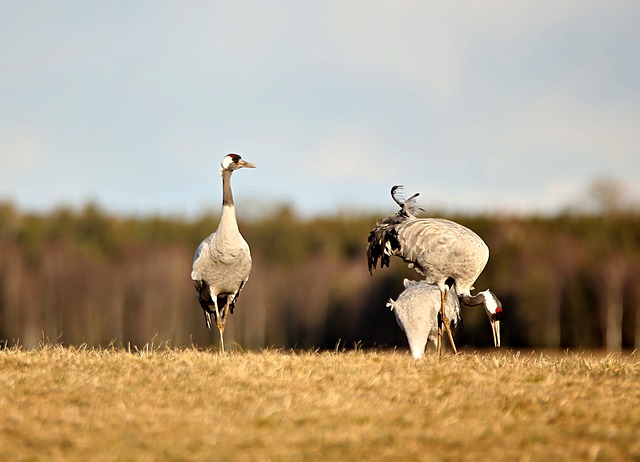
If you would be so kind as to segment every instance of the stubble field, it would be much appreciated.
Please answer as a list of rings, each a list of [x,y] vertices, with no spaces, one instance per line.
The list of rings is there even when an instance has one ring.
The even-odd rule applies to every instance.
[[[585,353],[464,352],[456,357],[449,354],[439,361],[431,354],[417,362],[405,351],[298,352],[278,350],[222,354],[194,349],[151,349],[132,353],[119,349],[90,349],[47,346],[34,350],[8,349],[0,352],[0,460],[234,460],[245,461],[268,460],[510,460],[640,460],[640,362],[637,354],[594,355]]]

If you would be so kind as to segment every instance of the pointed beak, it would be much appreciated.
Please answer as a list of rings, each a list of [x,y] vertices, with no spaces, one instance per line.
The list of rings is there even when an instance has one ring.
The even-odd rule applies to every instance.
[[[491,322],[491,325],[493,334],[494,342],[494,347],[499,348],[501,344],[500,337],[500,320],[498,319],[492,318],[490,322]]]
[[[238,165],[241,167],[252,168],[256,168],[256,165],[253,164],[242,159],[241,158],[238,162]]]

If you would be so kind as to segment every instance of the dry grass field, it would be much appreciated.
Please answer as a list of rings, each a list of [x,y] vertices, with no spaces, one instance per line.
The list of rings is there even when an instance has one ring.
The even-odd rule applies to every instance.
[[[640,361],[637,354],[594,355],[583,353],[464,352],[456,357],[448,355],[439,361],[433,356],[415,362],[406,351],[297,352],[277,350],[220,354],[209,350],[161,348],[130,353],[121,349],[91,349],[45,346],[35,350],[7,349],[0,352],[0,460],[129,460],[134,461],[179,460],[324,460],[512,460],[640,460]]]

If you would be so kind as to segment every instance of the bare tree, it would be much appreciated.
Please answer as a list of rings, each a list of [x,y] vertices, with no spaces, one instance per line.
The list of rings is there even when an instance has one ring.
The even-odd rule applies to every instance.
[[[621,181],[612,177],[600,177],[592,182],[589,188],[589,196],[595,207],[597,212],[605,214],[615,214],[621,212],[625,207],[626,203],[627,189]]]
[[[601,267],[599,274],[600,278],[601,292],[601,315],[604,337],[604,345],[608,351],[619,351],[622,347],[622,329],[623,315],[624,285],[626,274],[626,263],[623,257],[614,257],[604,263]]]

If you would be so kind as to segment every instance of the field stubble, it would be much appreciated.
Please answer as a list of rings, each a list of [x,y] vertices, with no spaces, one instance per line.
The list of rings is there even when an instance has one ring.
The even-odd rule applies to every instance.
[[[194,349],[151,349],[132,353],[119,349],[90,349],[47,346],[34,350],[9,349],[0,352],[0,460],[381,460],[389,458],[396,460],[640,460],[640,362],[636,354],[598,355],[575,353],[466,352],[438,360],[432,355],[415,362],[406,351],[301,352],[276,350],[222,354]]]

